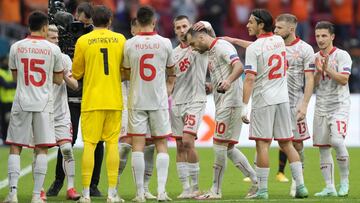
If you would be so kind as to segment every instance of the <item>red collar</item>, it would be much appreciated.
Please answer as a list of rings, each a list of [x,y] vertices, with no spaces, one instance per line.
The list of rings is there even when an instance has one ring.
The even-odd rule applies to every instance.
[[[330,51],[328,55],[330,55],[338,48],[334,47],[333,47],[331,51]],[[324,51],[320,51],[320,55],[323,57],[326,55],[322,52]]]
[[[26,37],[29,39],[32,39],[45,40],[45,37],[39,36],[34,36],[30,35]]]
[[[296,39],[292,41],[289,45],[285,45],[288,46],[292,46],[299,42],[301,39],[298,37],[296,37]]]
[[[259,34],[257,38],[263,38],[273,36],[273,33],[272,32],[268,32],[268,33]]]
[[[155,31],[151,32],[140,32],[136,35],[155,35],[158,33]]]
[[[188,47],[190,46],[180,42],[180,48],[184,49]]]
[[[210,49],[212,49],[216,43],[219,39],[220,38],[215,38],[215,41],[214,39],[209,48]]]

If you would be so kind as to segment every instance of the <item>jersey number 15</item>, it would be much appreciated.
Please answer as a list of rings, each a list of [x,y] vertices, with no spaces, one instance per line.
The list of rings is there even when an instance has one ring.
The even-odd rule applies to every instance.
[[[28,86],[29,86],[30,83],[35,86],[38,87],[43,86],[46,80],[46,72],[40,67],[37,65],[43,65],[45,62],[45,60],[41,59],[37,59],[21,58],[21,62],[24,66],[24,75],[25,85]],[[36,81],[34,75],[30,73],[36,73],[40,74],[40,80],[38,81]]]

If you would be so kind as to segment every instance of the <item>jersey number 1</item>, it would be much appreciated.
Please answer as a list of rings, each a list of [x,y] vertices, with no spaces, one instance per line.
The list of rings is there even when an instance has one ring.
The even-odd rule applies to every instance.
[[[104,74],[107,75],[109,75],[108,58],[108,49],[106,48],[100,48],[100,51],[103,55],[104,71]]]
[[[28,86],[29,86],[30,83],[35,86],[38,87],[43,86],[46,80],[46,72],[41,68],[37,66],[39,65],[43,65],[45,62],[45,60],[41,59],[30,59],[29,61],[29,58],[21,58],[21,63],[23,63],[24,67],[24,75],[25,85]],[[31,72],[40,74],[40,76],[41,76],[39,81],[36,81],[34,75],[30,75]]]

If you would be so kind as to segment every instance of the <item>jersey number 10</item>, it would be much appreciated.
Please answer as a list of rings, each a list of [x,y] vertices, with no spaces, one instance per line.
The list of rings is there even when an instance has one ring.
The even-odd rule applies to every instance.
[[[29,58],[21,58],[21,63],[23,63],[24,67],[24,75],[25,85],[28,86],[29,86],[30,83],[35,86],[38,87],[43,86],[46,80],[46,72],[41,68],[37,66],[39,65],[43,65],[45,62],[45,60],[41,59],[30,59],[29,61]],[[40,80],[38,81],[36,81],[34,75],[30,74],[31,72],[40,74]]]

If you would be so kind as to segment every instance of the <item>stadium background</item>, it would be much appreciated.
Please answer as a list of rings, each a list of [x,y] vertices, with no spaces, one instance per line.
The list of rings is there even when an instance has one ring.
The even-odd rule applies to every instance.
[[[138,7],[145,4],[153,6],[156,10],[158,15],[158,25],[157,30],[159,34],[172,39],[174,47],[177,43],[173,29],[172,18],[180,14],[188,15],[193,20],[208,20],[213,26],[217,36],[229,36],[252,40],[248,36],[246,25],[250,11],[254,8],[267,8],[275,16],[284,12],[294,13],[299,19],[298,35],[313,46],[315,51],[317,51],[313,27],[318,20],[328,20],[336,24],[336,39],[334,45],[349,52],[353,60],[352,73],[349,83],[352,103],[349,128],[346,142],[348,146],[353,146],[350,150],[351,164],[351,182],[350,201],[357,201],[360,197],[360,189],[355,186],[360,184],[358,168],[360,168],[360,158],[356,156],[360,151],[360,91],[360,0],[354,0],[91,0],[95,4],[104,4],[110,7],[114,13],[113,30],[123,33],[126,37],[130,37],[130,20],[135,14]],[[7,57],[10,44],[20,39],[27,35],[26,16],[33,10],[39,9],[47,12],[48,0],[0,0],[0,61]],[[317,148],[306,148],[306,160],[305,179],[311,193],[319,190],[324,186],[318,164],[319,160]],[[214,104],[209,94],[206,112],[199,133],[198,146],[211,146],[212,138]],[[228,172],[225,176],[223,194],[225,199],[232,202],[234,198],[240,198],[239,194],[245,194],[247,186],[237,190],[233,186],[241,181],[241,176],[234,178],[231,174],[237,174],[236,168],[229,166]],[[6,178],[8,147],[0,147],[0,154],[0,179],[0,200],[4,198],[7,192]],[[170,153],[172,158],[168,185],[170,196],[175,197],[179,192],[180,183],[177,179],[175,164],[175,151],[171,148]],[[269,183],[270,191],[275,193],[271,198],[275,197],[288,202],[287,195],[289,185],[280,185],[272,178]],[[127,200],[133,197],[135,187],[132,182],[129,167],[126,168],[123,181],[128,182],[128,186],[120,186],[120,192]],[[240,141],[240,146],[251,146],[243,150],[251,161],[254,155],[253,142],[248,140],[248,126],[244,125]],[[24,170],[24,176],[19,183],[21,193],[19,198],[29,199],[31,192],[31,176]],[[211,148],[201,148],[200,153],[200,160],[202,169],[211,169],[213,156]],[[211,170],[201,170],[200,185],[203,190],[209,188],[211,181]],[[80,171],[81,149],[75,151],[77,163],[77,175],[76,186],[80,191]],[[21,157],[27,157],[22,163],[22,170],[31,164],[32,154],[30,150],[25,150]],[[315,99],[313,96],[308,111],[308,121],[310,132],[312,131],[312,121]],[[49,161],[48,178],[44,184],[47,189],[54,174],[54,161]],[[70,13],[74,13],[76,6],[82,0],[64,0]],[[271,149],[272,175],[273,178],[277,164],[277,150]],[[65,195],[63,190],[58,198],[47,202],[62,202]],[[105,192],[106,178],[105,174],[100,187]],[[244,58],[244,49],[238,47],[239,54]],[[156,182],[153,177],[151,186],[154,191]],[[312,146],[312,141],[305,141],[306,146]],[[81,146],[81,138],[76,143]],[[0,68],[7,66],[0,63]],[[0,102],[0,110],[4,106]],[[286,174],[290,174],[287,166]],[[169,144],[174,146],[174,142]],[[273,145],[277,145],[274,141]]]

